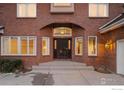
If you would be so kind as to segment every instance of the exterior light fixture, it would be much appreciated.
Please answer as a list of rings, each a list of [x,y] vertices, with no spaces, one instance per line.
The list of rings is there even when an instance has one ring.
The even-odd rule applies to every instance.
[[[111,49],[112,47],[112,41],[111,40],[107,40],[106,44],[105,45],[106,50],[107,49]]]
[[[64,33],[65,35],[64,31],[59,32],[63,35]]]

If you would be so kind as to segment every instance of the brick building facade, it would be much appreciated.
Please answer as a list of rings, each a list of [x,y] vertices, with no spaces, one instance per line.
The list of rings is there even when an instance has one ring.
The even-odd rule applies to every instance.
[[[111,39],[113,43],[116,43],[116,39],[117,40],[124,38],[124,34],[122,34],[123,27],[118,28],[113,31],[102,34],[100,33],[99,28],[123,12],[123,9],[122,4],[108,4],[104,7],[101,3],[100,7],[97,3],[96,7],[95,4],[90,6],[91,5],[86,3],[74,4],[62,4],[64,5],[55,4],[55,5],[47,3],[41,4],[39,3],[35,5],[37,9],[31,10],[34,9],[30,7],[31,11],[35,12],[37,14],[32,17],[29,15],[33,13],[28,13],[28,7],[25,13],[22,13],[23,8],[22,8],[24,5],[19,6],[19,3],[18,5],[14,3],[12,4],[0,4],[0,22],[1,28],[3,25],[4,33],[0,34],[1,38],[1,53],[0,57],[3,58],[18,58],[22,59],[25,65],[25,67],[29,67],[33,65],[37,65],[39,63],[46,62],[54,60],[70,60],[85,63],[88,65],[92,65],[97,68],[102,64],[105,64],[111,71],[116,72],[116,46],[113,45],[113,46],[112,50],[106,50],[105,47],[106,42]],[[92,16],[92,12],[94,11],[95,12],[95,9],[98,15]],[[64,45],[59,45],[56,43],[60,42],[64,44]],[[9,43],[11,47],[4,48],[6,47]],[[104,15],[106,16],[97,16],[99,15],[103,13]],[[19,11],[21,11],[22,14],[19,14]],[[56,28],[58,31],[54,32]],[[102,13],[99,13],[98,10],[102,12]],[[62,49],[61,46],[66,48]],[[2,43],[4,42],[10,42],[8,43]],[[90,10],[90,9],[94,9],[94,10]],[[106,9],[106,13],[104,13],[105,11]],[[102,11],[103,8],[104,11]],[[14,50],[13,48],[14,45]],[[101,10],[100,9],[101,6]]]

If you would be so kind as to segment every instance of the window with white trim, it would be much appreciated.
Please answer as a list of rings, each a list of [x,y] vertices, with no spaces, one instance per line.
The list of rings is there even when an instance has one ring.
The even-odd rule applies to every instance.
[[[109,4],[101,3],[96,3],[98,4],[94,3],[91,3],[93,4],[89,4],[89,17],[108,17],[109,15],[108,11],[109,13]]]
[[[74,11],[74,4],[72,3],[52,3],[50,7],[50,12],[55,13],[73,13]]]
[[[97,36],[88,36],[88,56],[97,56]]]
[[[24,4],[17,4],[17,17],[36,17],[36,4],[31,3],[28,3]]]
[[[48,37],[43,37],[42,40],[42,55],[50,55],[50,38]]]
[[[2,36],[1,39],[1,55],[16,55],[14,56],[19,55],[23,55],[21,56],[26,55],[36,55],[36,37],[34,36]]]
[[[83,55],[83,37],[75,37],[75,55]]]

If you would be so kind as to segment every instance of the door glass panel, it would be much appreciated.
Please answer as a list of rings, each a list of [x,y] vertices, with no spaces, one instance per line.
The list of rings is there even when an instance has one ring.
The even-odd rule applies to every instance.
[[[58,48],[57,47],[57,40],[54,40],[54,49]]]
[[[54,40],[54,58],[61,59],[66,59],[71,58],[71,53],[72,55],[71,50],[72,52],[71,47],[71,39],[69,38],[57,38],[55,39]],[[56,46],[56,47],[55,48],[55,46]]]
[[[68,40],[68,49],[71,49],[71,42],[72,41]]]

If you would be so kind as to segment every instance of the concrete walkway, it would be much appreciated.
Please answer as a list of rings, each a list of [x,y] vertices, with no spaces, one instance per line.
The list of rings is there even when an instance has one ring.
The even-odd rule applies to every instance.
[[[54,62],[49,62],[40,64],[37,66],[33,66],[33,70],[24,74],[20,74],[19,76],[14,76],[16,75],[11,73],[7,74],[1,74],[0,77],[0,85],[124,85],[124,77],[120,76],[121,75],[111,74],[105,74],[94,71],[94,68],[91,66],[86,66],[85,64],[81,63],[74,62],[70,61],[52,61]]]

